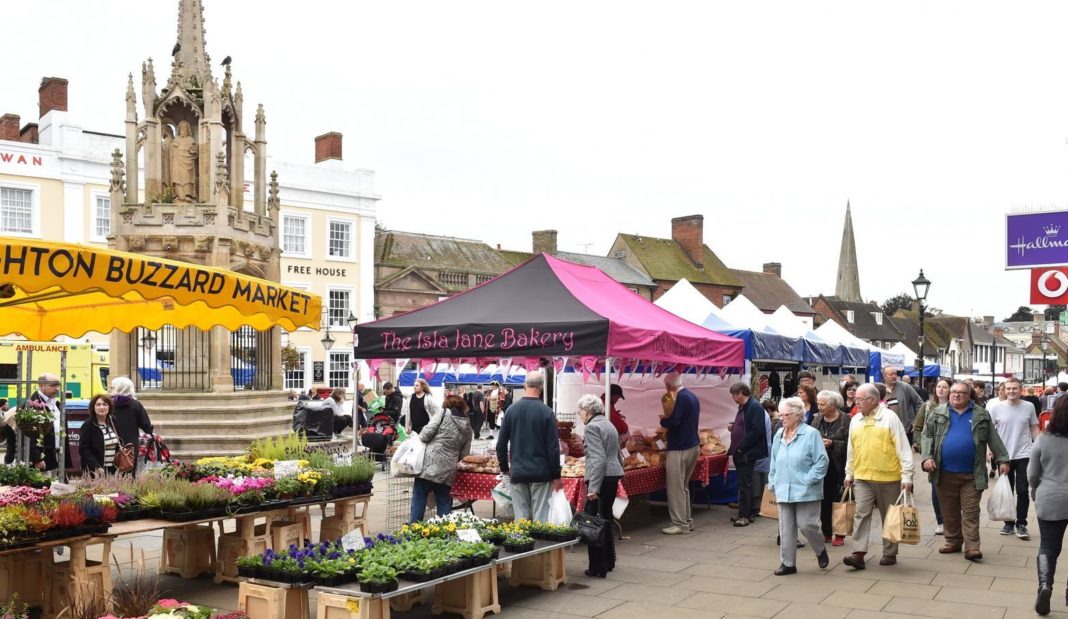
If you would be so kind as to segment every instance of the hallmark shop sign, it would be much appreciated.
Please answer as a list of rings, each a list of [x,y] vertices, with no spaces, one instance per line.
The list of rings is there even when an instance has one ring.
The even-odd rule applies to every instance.
[[[1006,223],[1007,237],[1007,248],[1006,269],[1016,269],[1060,265],[1068,265],[1068,211],[1049,212],[1007,215]]]

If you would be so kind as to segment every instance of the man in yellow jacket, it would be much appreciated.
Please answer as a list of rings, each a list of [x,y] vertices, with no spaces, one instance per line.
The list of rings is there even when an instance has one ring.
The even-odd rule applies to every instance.
[[[850,424],[845,473],[845,487],[853,487],[856,504],[853,539],[853,553],[842,560],[844,564],[859,570],[864,569],[873,507],[877,507],[884,522],[888,508],[893,505],[902,491],[911,492],[913,472],[912,452],[905,429],[897,414],[881,405],[877,388],[871,384],[864,384],[857,388],[856,401],[860,414],[855,416]],[[898,544],[889,542],[884,538],[880,565],[889,566],[897,563]]]

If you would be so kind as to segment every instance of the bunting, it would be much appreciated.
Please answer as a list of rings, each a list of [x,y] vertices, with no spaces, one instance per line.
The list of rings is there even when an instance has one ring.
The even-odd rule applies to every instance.
[[[501,376],[501,380],[502,384],[506,382],[509,376],[513,360],[511,357],[501,357],[498,362],[498,366]]]
[[[581,369],[583,376],[583,381],[584,383],[588,382],[590,377],[597,369],[597,356],[582,356],[580,359]]]

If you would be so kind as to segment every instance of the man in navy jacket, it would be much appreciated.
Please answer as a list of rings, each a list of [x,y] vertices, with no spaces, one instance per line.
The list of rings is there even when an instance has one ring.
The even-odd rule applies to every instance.
[[[687,389],[683,389],[681,376],[676,371],[665,375],[664,384],[669,394],[673,394],[675,402],[671,414],[661,416],[660,425],[668,430],[666,465],[666,485],[669,513],[673,524],[661,531],[670,535],[686,533],[693,530],[689,481],[694,471],[699,453],[699,439],[698,432],[700,405],[697,396]]]
[[[737,416],[731,427],[731,442],[728,454],[733,456],[738,482],[738,516],[734,520],[734,527],[748,526],[756,514],[754,510],[754,489],[760,485],[755,470],[757,461],[768,456],[764,408],[752,397],[750,387],[743,382],[736,382],[730,388],[731,397],[738,406]],[[760,500],[758,496],[756,504],[758,510]]]

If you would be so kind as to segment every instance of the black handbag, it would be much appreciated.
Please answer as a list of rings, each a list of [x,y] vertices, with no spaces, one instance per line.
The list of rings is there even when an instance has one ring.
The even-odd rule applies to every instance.
[[[597,513],[597,501],[587,501],[584,511],[575,513],[571,525],[576,531],[580,541],[590,546],[599,547],[606,545],[607,521]]]

